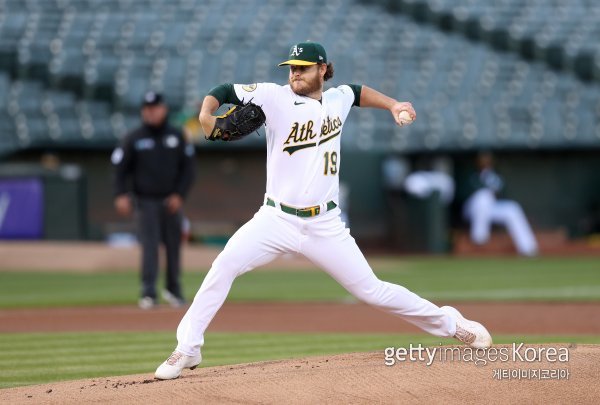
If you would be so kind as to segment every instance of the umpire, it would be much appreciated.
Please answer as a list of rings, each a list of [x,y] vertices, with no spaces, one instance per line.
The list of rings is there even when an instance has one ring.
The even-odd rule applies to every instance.
[[[123,216],[130,216],[135,202],[137,217],[138,234],[142,247],[142,258],[141,271],[142,289],[139,304],[140,308],[147,309],[154,307],[158,303],[155,283],[158,275],[159,244],[161,240],[165,247],[167,260],[166,287],[162,294],[163,298],[173,306],[180,306],[184,304],[180,281],[180,257],[182,214],[182,204],[193,182],[194,174],[194,146],[188,143],[180,130],[168,125],[168,109],[161,94],[149,91],[144,97],[141,109],[142,125],[125,136],[120,146],[114,150],[111,160],[115,168],[114,187],[114,203],[116,211]],[[134,198],[133,203],[130,192]]]

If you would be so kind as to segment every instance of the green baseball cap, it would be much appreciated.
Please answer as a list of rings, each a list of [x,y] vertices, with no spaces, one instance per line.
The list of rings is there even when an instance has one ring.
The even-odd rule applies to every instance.
[[[327,63],[327,56],[324,48],[321,44],[314,42],[304,42],[293,45],[290,49],[289,56],[289,60],[282,62],[277,66],[290,65],[294,65],[307,66],[314,65],[318,63]]]

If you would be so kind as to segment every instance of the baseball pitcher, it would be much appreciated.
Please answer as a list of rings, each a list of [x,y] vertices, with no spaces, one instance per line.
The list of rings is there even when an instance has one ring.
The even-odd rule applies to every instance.
[[[169,358],[157,368],[155,375],[158,379],[176,379],[184,368],[194,369],[200,364],[204,332],[225,300],[235,278],[288,252],[302,254],[326,272],[358,299],[409,322],[434,335],[442,337],[454,337],[475,348],[488,348],[492,342],[491,336],[481,324],[466,319],[454,308],[437,306],[402,287],[378,279],[340,218],[339,199],[339,174],[342,162],[340,147],[344,124],[352,106],[388,109],[397,125],[407,125],[417,117],[410,102],[400,102],[364,85],[350,84],[323,90],[324,82],[333,77],[333,68],[322,45],[314,42],[303,42],[292,46],[288,59],[278,66],[289,66],[288,84],[283,86],[272,83],[220,85],[211,90],[204,100],[199,118],[208,139],[231,141],[253,129],[252,120],[260,121],[264,111],[267,142],[267,179],[264,203],[252,219],[235,233],[215,261],[177,329],[178,345]],[[221,116],[213,115],[225,102],[238,106]]]

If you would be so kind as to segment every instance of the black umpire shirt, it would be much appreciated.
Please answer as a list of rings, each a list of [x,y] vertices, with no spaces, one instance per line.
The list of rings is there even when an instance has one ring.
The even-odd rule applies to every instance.
[[[132,191],[137,197],[164,198],[171,194],[176,193],[185,198],[192,184],[194,176],[194,146],[187,143],[181,131],[166,124],[159,127],[144,125],[126,135],[119,147],[114,150],[111,159],[112,163],[115,167],[114,192],[116,196]]]

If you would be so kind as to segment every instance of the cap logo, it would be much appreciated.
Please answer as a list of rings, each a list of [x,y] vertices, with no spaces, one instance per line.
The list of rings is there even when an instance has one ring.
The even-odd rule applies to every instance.
[[[303,48],[298,48],[297,45],[294,45],[294,46],[291,53],[290,52],[290,56],[299,56],[301,52],[302,54]]]

